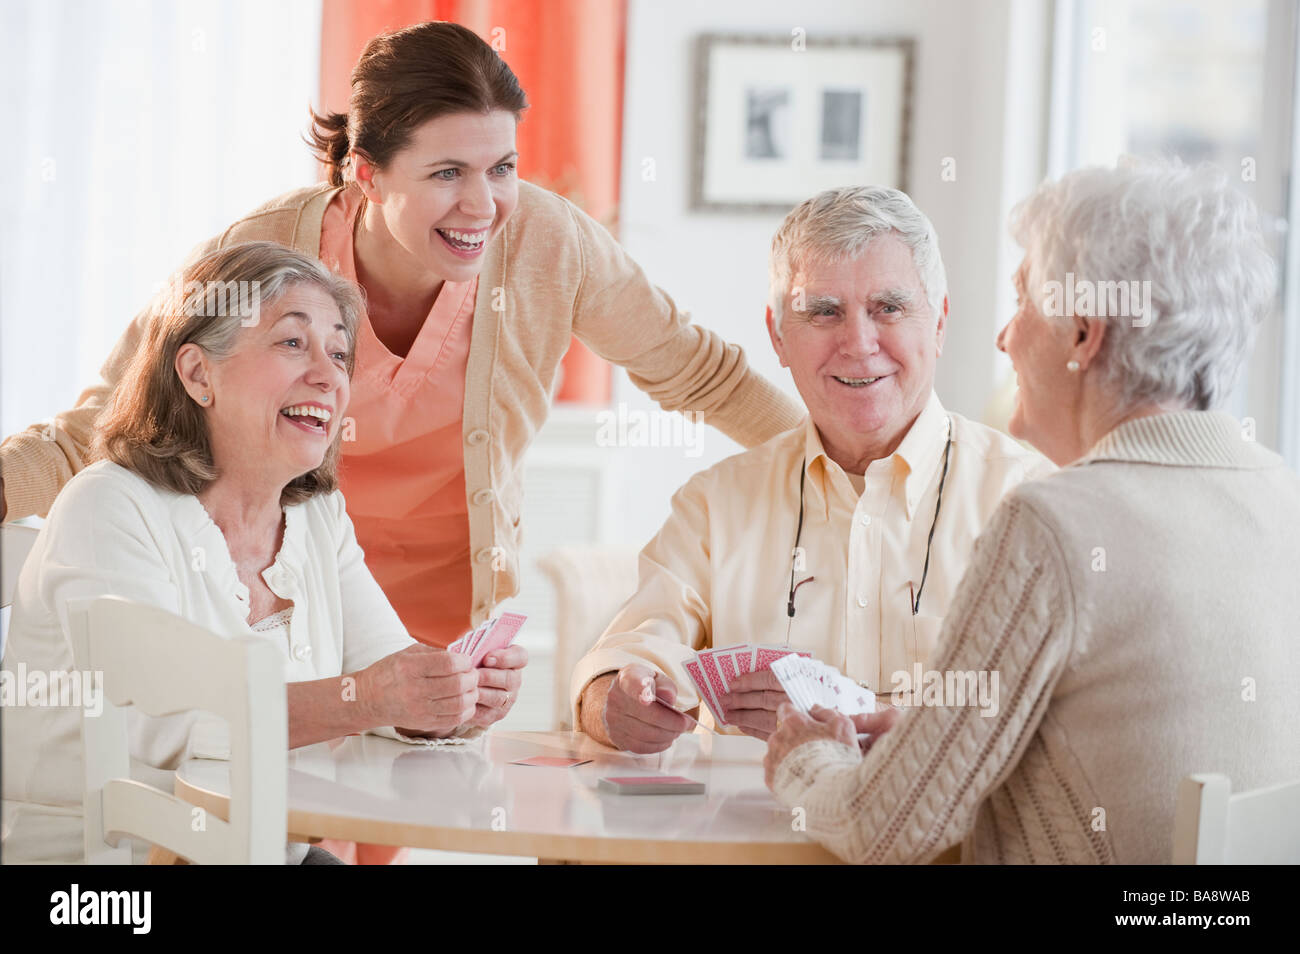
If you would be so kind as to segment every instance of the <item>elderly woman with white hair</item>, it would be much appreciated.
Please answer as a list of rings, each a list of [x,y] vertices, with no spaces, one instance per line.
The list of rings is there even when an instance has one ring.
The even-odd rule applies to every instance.
[[[1013,232],[1026,251],[1016,274],[1019,310],[997,339],[1017,370],[1019,389],[1010,429],[1063,467],[1057,473],[1014,489],[980,536],[946,621],[921,706],[852,720],[820,708],[805,716],[785,706],[766,758],[768,784],[783,802],[805,809],[809,833],[853,862],[923,862],[960,840],[963,862],[1159,863],[1171,860],[1174,805],[1179,779],[1196,772],[1224,772],[1238,790],[1280,783],[1300,767],[1300,605],[1292,598],[1300,550],[1300,479],[1219,406],[1226,400],[1260,321],[1271,306],[1275,274],[1252,204],[1214,172],[1160,163],[1078,171],[1041,187],[1013,212]],[[992,700],[951,697],[982,673],[998,676]],[[864,753],[854,732],[870,733]]]
[[[213,251],[190,267],[149,316],[145,339],[97,426],[99,462],[78,473],[60,492],[20,574],[3,666],[9,672],[69,672],[75,669],[68,621],[69,602],[108,594],[165,609],[224,636],[267,639],[284,653],[290,748],[366,731],[417,744],[459,743],[501,716],[516,696],[527,653],[519,646],[494,653],[502,683],[484,682],[465,656],[415,642],[366,566],[336,481],[362,303],[358,288],[305,254],[268,242],[249,242]],[[3,768],[6,862],[75,862],[83,859],[81,713],[76,706],[16,706],[4,713]],[[130,712],[133,774],[170,789],[166,774],[187,757],[229,758],[229,728],[212,713],[195,712],[151,719]],[[340,863],[321,848],[296,845],[286,855],[292,862]]]

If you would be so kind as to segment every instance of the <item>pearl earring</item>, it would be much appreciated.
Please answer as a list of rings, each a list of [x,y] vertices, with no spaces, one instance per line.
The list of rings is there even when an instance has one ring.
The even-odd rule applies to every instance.
[[[1078,362],[1074,360],[1070,360],[1066,365],[1067,369],[1071,372],[1076,372],[1079,370],[1080,366]]]

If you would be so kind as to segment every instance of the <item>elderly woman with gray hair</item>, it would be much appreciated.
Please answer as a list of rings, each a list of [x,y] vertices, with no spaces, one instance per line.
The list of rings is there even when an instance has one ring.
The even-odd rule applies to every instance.
[[[509,708],[527,654],[517,646],[494,654],[512,680],[498,689],[481,683],[465,656],[415,642],[367,568],[336,480],[362,300],[358,288],[306,255],[271,242],[249,242],[213,251],[190,267],[149,316],[145,340],[96,427],[99,462],[79,472],[60,492],[20,574],[4,661],[6,671],[74,671],[68,616],[69,601],[111,594],[170,611],[223,635],[269,639],[284,655],[291,748],[367,730],[417,744],[457,743],[482,730],[467,725],[478,708]],[[74,862],[82,859],[81,711],[76,707],[18,706],[5,710],[3,748],[5,862]],[[192,712],[157,719],[131,713],[132,773],[170,789],[165,773],[189,757],[229,758],[229,736],[225,723],[208,713]],[[339,863],[318,847],[289,847],[290,862]]]
[[[1300,766],[1300,605],[1291,597],[1300,560],[1300,479],[1228,414],[1214,410],[1226,399],[1274,291],[1274,271],[1252,204],[1211,171],[1155,163],[1078,171],[1040,188],[1013,212],[1013,232],[1026,251],[1016,274],[1019,309],[997,339],[1017,370],[1019,389],[1010,429],[1063,467],[1059,472],[1012,490],[981,535],[946,620],[920,706],[851,720],[820,708],[805,716],[786,707],[767,753],[768,784],[784,803],[804,808],[810,834],[853,862],[923,862],[960,840],[963,862],[1158,863],[1171,860],[1174,805],[1179,779],[1194,772],[1225,772],[1238,790],[1281,782]],[[997,674],[995,699],[959,698],[981,673]],[[870,733],[863,753],[854,733]]]

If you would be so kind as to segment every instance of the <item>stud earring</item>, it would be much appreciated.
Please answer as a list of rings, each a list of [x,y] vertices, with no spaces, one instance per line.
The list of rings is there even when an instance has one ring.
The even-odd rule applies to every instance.
[[[1079,370],[1080,366],[1078,362],[1074,360],[1070,360],[1066,365],[1067,369],[1071,372],[1076,372]]]
[[[203,403],[207,403],[209,400],[209,396],[207,395],[203,395],[201,399]]]

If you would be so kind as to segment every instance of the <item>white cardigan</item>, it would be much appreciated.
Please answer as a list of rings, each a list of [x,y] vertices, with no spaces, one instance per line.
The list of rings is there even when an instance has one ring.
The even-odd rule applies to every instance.
[[[273,564],[262,575],[271,591],[295,604],[288,631],[256,635],[248,626],[249,590],[239,579],[222,534],[196,496],[163,490],[112,462],[102,461],[80,472],[60,491],[18,581],[2,667],[9,671],[72,671],[75,667],[69,634],[68,601],[110,594],[165,609],[220,634],[274,638],[284,653],[286,682],[307,681],[354,672],[415,643],[367,568],[339,491],[287,507],[283,544]],[[83,861],[82,807],[81,707],[6,706],[3,717],[4,862]],[[211,713],[192,712],[152,719],[131,711],[129,719],[133,775],[171,792],[171,772],[186,758],[230,758],[226,722]],[[437,744],[405,738],[389,727],[374,732],[410,743]]]

